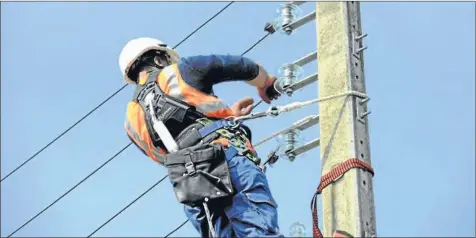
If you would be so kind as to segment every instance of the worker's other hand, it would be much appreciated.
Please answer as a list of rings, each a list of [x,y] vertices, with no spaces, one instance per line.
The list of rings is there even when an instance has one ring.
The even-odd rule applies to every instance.
[[[234,116],[242,116],[247,115],[252,111],[253,107],[254,100],[253,99],[248,97],[240,100],[234,103],[231,108],[232,111]]]
[[[275,100],[279,98],[281,95],[275,88],[274,84],[277,83],[277,79],[275,76],[269,75],[266,82],[263,86],[258,88],[258,93],[262,100],[267,103],[269,104],[271,101],[271,100]]]

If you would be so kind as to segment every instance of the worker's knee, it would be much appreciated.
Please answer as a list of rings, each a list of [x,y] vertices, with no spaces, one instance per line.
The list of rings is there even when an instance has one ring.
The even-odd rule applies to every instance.
[[[227,216],[231,222],[234,231],[238,237],[283,237],[279,232],[277,207],[278,207],[268,188],[264,186],[259,186],[249,190],[240,192],[233,197],[233,205],[225,210]]]
[[[236,156],[232,158],[227,158],[228,162],[229,170],[232,183],[237,193],[242,192],[248,191],[260,186],[268,188],[269,186],[266,176],[263,171],[259,167],[246,157],[242,156]]]
[[[205,216],[204,216],[201,208],[199,207],[193,207],[185,205],[184,208],[185,215],[186,215],[189,221],[195,228],[195,229],[201,233],[202,231],[202,224],[203,224],[205,220]]]

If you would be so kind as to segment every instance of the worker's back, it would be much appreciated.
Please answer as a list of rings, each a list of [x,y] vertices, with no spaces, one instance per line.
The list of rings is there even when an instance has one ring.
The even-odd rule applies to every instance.
[[[141,72],[137,88],[132,101],[128,103],[125,126],[128,135],[135,144],[150,158],[157,162],[162,163],[166,152],[163,147],[154,145],[148,129],[146,123],[145,115],[143,109],[136,98],[139,91],[146,85],[149,80],[155,80],[163,93],[189,105],[194,107],[200,113],[207,117],[221,119],[233,116],[233,114],[229,107],[223,101],[216,97],[203,92],[191,86],[184,80],[184,75],[188,81],[192,82],[193,78],[189,72],[181,73],[177,64],[172,64],[162,69],[156,78],[157,71],[145,71]],[[178,133],[171,133],[175,136],[187,126],[186,124],[176,123],[178,124],[168,126],[170,131],[175,131]],[[156,77],[152,79],[149,77]]]

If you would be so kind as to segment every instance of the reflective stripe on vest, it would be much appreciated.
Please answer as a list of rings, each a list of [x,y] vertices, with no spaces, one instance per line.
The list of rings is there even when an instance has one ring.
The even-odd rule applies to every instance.
[[[182,78],[179,72],[178,68],[176,64],[174,64],[163,69],[159,76],[158,81],[159,87],[163,90],[165,94],[174,97],[187,103],[190,105],[195,106],[198,111],[209,117],[220,118],[226,118],[232,116],[232,112],[228,106],[222,101],[218,98],[204,93],[188,85]]]
[[[125,125],[125,129],[129,136],[134,142],[137,146],[141,148],[151,159],[159,163],[163,163],[165,159],[165,153],[161,148],[156,148],[153,144],[145,123],[144,114],[142,109],[140,105],[136,102],[130,102],[128,105]]]

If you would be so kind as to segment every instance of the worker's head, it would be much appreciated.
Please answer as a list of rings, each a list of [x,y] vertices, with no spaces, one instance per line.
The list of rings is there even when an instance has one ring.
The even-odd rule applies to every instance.
[[[178,62],[179,56],[177,52],[169,47],[161,41],[157,39],[143,37],[141,38],[137,38],[130,41],[125,45],[120,54],[119,59],[119,65],[124,78],[127,83],[136,83],[140,72],[149,68],[158,68],[160,69],[169,65]]]

